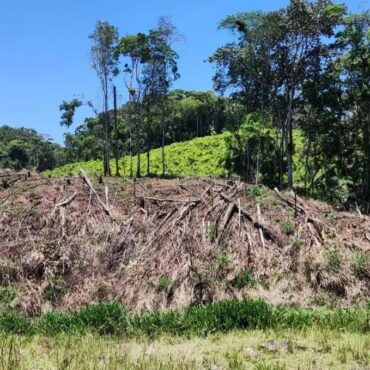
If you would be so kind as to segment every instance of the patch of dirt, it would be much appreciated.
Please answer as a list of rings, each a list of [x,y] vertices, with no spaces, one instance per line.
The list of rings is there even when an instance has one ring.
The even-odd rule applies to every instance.
[[[258,191],[250,184],[205,178],[178,180],[142,179],[137,181],[113,178],[105,179],[103,184],[83,176],[67,179],[50,179],[24,173],[7,182],[8,186],[0,188],[0,283],[4,286],[14,283],[21,287],[17,305],[28,315],[38,315],[52,308],[73,309],[87,303],[113,300],[122,302],[129,310],[176,308],[228,298],[263,297],[271,302],[309,306],[332,303],[344,306],[369,300],[370,294],[370,217],[354,213],[338,212],[326,204],[261,187]],[[2,178],[15,176],[8,173]]]

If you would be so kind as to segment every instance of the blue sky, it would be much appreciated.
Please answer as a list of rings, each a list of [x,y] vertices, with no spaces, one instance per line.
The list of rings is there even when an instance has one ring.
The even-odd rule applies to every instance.
[[[175,84],[175,88],[207,90],[212,89],[213,67],[204,61],[219,46],[228,41],[230,36],[225,32],[217,30],[217,24],[224,16],[241,11],[277,9],[287,5],[289,0],[248,1],[244,0],[73,0],[1,0],[0,11],[0,125],[5,124],[33,128],[62,144],[66,128],[59,125],[60,115],[58,107],[61,101],[73,98],[75,94],[84,94],[86,100],[91,100],[98,106],[101,102],[97,77],[91,67],[89,56],[90,41],[88,35],[93,31],[96,20],[106,20],[118,27],[120,35],[146,31],[155,25],[159,16],[170,16],[180,32],[185,36],[186,40],[175,47],[180,56],[179,66],[181,77]],[[351,0],[346,3],[352,11],[367,10],[369,0]],[[85,116],[91,113],[87,110],[81,110],[76,117],[76,124],[82,123]],[[121,80],[117,79],[116,83],[118,91],[123,93],[123,85]]]

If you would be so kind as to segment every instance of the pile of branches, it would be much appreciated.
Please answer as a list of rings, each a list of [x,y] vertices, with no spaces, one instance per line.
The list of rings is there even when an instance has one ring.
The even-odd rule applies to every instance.
[[[353,256],[360,253],[368,257],[370,248],[370,219],[360,214],[337,213],[329,206],[287,193],[262,189],[263,196],[253,193],[255,187],[244,183],[212,179],[165,180],[153,179],[149,180],[91,179],[82,171],[79,178],[55,180],[40,178],[30,181],[18,182],[11,187],[0,192],[0,281],[2,285],[17,285],[21,287],[17,305],[29,315],[38,315],[52,307],[70,309],[91,302],[117,300],[134,310],[193,305],[231,297],[260,296],[274,302],[310,305],[319,295],[330,296],[344,304],[369,297],[369,278],[365,266],[361,280],[351,269]],[[341,254],[340,267],[329,266],[325,252],[336,249]]]

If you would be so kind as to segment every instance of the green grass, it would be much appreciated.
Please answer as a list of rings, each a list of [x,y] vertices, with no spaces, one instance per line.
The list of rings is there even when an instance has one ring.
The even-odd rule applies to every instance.
[[[0,334],[45,335],[54,336],[66,333],[74,333],[95,332],[101,334],[123,335],[132,337],[141,336],[153,337],[165,334],[185,336],[190,335],[204,335],[248,329],[299,329],[316,327],[353,332],[370,332],[370,306],[363,308],[341,309],[326,309],[322,308],[314,310],[271,305],[262,300],[245,299],[241,301],[229,300],[217,302],[212,304],[189,307],[180,311],[146,311],[138,313],[128,313],[119,303],[109,303],[91,304],[73,312],[64,312],[52,311],[37,319],[27,318],[14,311],[10,311],[0,316]]]
[[[274,306],[260,300],[247,299],[242,301],[229,300],[207,305],[187,308],[181,311],[158,311],[129,313],[118,303],[91,304],[74,312],[50,312],[37,319],[26,318],[14,312],[9,312],[0,316],[0,369],[163,369],[297,369],[297,363],[303,368],[329,369],[366,368],[370,365],[370,307],[346,309],[308,309]],[[265,347],[269,341],[281,346],[274,351]]]
[[[183,177],[192,176],[225,176],[227,172],[224,165],[226,154],[226,147],[225,138],[230,133],[223,133],[223,134],[197,138],[187,142],[176,143],[165,146],[166,175]],[[71,164],[49,171],[45,171],[43,175],[54,177],[58,177],[67,176],[71,174],[75,176],[82,167],[89,175],[98,175],[102,174],[102,160],[97,161],[79,162]],[[161,147],[150,151],[150,175],[160,176],[162,173]],[[126,156],[119,161],[121,175],[130,175],[130,157]],[[144,152],[141,156],[141,175],[147,175],[147,157]],[[134,175],[136,172],[136,164],[137,158],[133,157],[133,165]],[[116,167],[112,159],[111,164],[112,171]]]
[[[248,369],[262,370],[283,369],[366,369],[370,366],[370,338],[364,334],[344,333],[322,329],[292,330],[266,330],[235,331],[225,334],[215,334],[204,337],[195,337],[189,338],[164,335],[157,338],[132,338],[101,336],[91,333],[86,334],[64,335],[52,338],[41,336],[28,337],[14,336],[0,338],[0,369],[14,370],[23,369],[84,369],[179,370],[201,369],[205,370],[218,369],[229,370]],[[270,351],[262,347],[269,341],[286,344],[284,348],[274,351]]]

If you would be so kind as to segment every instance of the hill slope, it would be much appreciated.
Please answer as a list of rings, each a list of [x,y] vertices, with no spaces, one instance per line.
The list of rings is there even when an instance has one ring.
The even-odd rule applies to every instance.
[[[274,303],[286,303],[308,306],[332,302],[342,305],[368,300],[370,296],[370,218],[354,214],[337,212],[328,205],[309,199],[299,199],[296,208],[292,196],[245,184],[204,179],[172,180],[146,179],[138,181],[111,178],[100,184],[76,177],[69,180],[33,177],[17,179],[8,189],[0,189],[0,284],[17,287],[20,308],[29,315],[37,315],[53,307],[65,309],[78,307],[88,302],[119,301],[130,309],[180,307],[227,298],[262,297]]]
[[[172,176],[223,176],[227,174],[224,164],[226,153],[226,146],[225,139],[228,133],[198,138],[189,141],[171,144],[165,147],[166,174]],[[52,171],[48,171],[43,174],[55,177],[65,176],[71,174],[77,174],[82,167],[89,175],[102,174],[102,160],[97,161],[79,162],[63,166]],[[153,175],[162,175],[162,170],[161,147],[150,151],[150,173]],[[119,161],[121,174],[128,175],[130,172],[130,157],[126,156]],[[147,154],[141,154],[141,171],[142,175],[147,175]],[[136,172],[136,164],[137,158],[133,157],[133,168]],[[113,159],[111,164],[112,172],[115,167]]]

